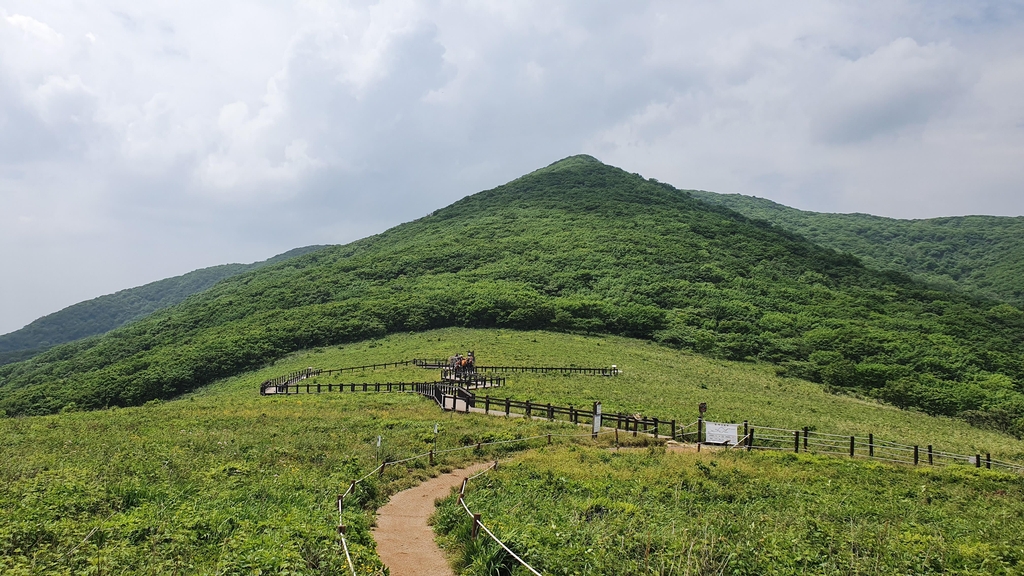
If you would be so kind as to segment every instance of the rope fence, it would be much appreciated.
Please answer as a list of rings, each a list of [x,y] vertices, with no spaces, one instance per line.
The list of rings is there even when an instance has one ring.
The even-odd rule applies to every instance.
[[[680,437],[692,437],[699,447],[703,445],[723,445],[729,447],[741,447],[748,450],[790,451],[868,459],[913,466],[924,465],[935,466],[972,465],[976,468],[996,469],[1024,475],[1024,465],[991,458],[991,453],[959,454],[937,450],[931,445],[913,445],[875,438],[874,434],[860,435],[842,435],[812,431],[808,426],[802,429],[789,429],[766,426],[753,427],[746,420],[742,424],[705,422],[700,419],[694,432],[683,432]],[[741,440],[717,438],[709,442],[705,425],[724,426],[736,431],[730,435],[740,439],[739,428],[743,430]]]
[[[405,463],[428,457],[430,465],[434,465],[436,456],[467,450],[480,450],[486,446],[491,446],[524,443],[540,439],[546,439],[548,444],[552,443],[552,438],[581,438],[586,437],[595,438],[593,434],[548,433],[544,434],[513,439],[483,442],[437,451],[433,450],[398,460],[391,461],[385,460],[372,470],[360,478],[351,482],[345,492],[337,497],[338,523],[337,530],[349,568],[354,576],[356,572],[349,552],[346,537],[346,527],[344,523],[344,499],[354,494],[357,486],[374,476],[383,476],[387,467]],[[486,469],[464,480],[462,489],[460,493],[460,502],[467,482],[497,467],[497,460],[494,466]],[[512,555],[522,561],[488,530],[488,534]],[[598,433],[602,435],[615,433],[611,429]],[[533,571],[528,565],[524,563],[526,567]]]
[[[467,478],[463,481],[459,496],[459,503],[473,521],[471,536],[474,540],[478,537],[480,530],[482,530],[514,559],[536,576],[542,576],[542,574],[530,565],[504,543],[489,529],[483,524],[480,514],[476,514],[471,511],[465,501],[465,492],[470,481],[485,473],[496,470],[499,462],[495,461],[494,465],[472,476]]]

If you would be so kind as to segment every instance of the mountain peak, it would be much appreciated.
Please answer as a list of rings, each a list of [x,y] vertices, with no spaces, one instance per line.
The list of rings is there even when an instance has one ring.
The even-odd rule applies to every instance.
[[[567,169],[578,168],[584,166],[605,166],[602,162],[595,157],[585,154],[578,154],[561,159],[545,167],[534,171],[533,174],[548,172],[555,172]]]

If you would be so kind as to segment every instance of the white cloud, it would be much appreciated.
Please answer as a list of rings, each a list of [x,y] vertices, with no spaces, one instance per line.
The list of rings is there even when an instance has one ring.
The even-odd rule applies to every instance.
[[[908,126],[923,126],[937,113],[942,112],[952,100],[963,94],[969,87],[970,78],[959,52],[947,43],[921,46],[911,38],[899,38],[864,57],[839,63],[836,72],[821,95],[817,110],[812,119],[813,129],[818,137],[830,143],[848,143],[868,139],[880,134],[892,134]]]
[[[9,16],[4,16],[5,20],[11,25],[22,30],[26,35],[30,35],[41,41],[60,46],[63,42],[63,36],[44,23],[37,20],[29,16],[16,14]]]
[[[396,0],[280,3],[110,0],[72,5],[8,0],[0,31],[0,264],[38,269],[24,285],[2,288],[0,333],[82,297],[229,260],[252,260],[302,244],[348,241],[428,212],[466,194],[490,187],[569,154],[590,152],[607,162],[684,187],[753,194],[808,208],[919,217],[970,212],[1024,214],[1020,185],[1024,180],[1024,17],[1018,3],[892,2],[877,4],[729,1],[600,3],[581,0],[486,2]],[[54,275],[58,264],[89,266],[100,280],[75,282]]]

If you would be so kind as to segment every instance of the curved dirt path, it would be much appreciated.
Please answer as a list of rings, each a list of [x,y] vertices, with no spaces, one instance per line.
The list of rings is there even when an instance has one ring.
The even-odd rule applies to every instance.
[[[438,476],[419,485],[393,495],[387,504],[378,510],[377,525],[372,531],[379,557],[390,570],[391,576],[455,576],[442,552],[434,542],[434,533],[426,521],[435,509],[435,501],[449,495],[452,488],[460,486],[463,479],[492,465],[491,463],[481,463]]]

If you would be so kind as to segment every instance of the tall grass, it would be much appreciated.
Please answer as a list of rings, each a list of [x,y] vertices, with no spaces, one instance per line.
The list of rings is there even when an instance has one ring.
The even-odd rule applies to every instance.
[[[693,420],[697,401],[709,402],[709,419],[750,420],[756,425],[805,426],[841,433],[866,433],[959,451],[989,451],[1003,458],[1023,454],[1022,443],[1007,436],[971,429],[966,424],[825,393],[819,385],[778,377],[764,366],[711,360],[630,339],[506,331],[453,329],[404,335],[294,354],[261,370],[226,379],[178,399],[139,407],[0,420],[0,573],[23,574],[343,573],[335,532],[335,498],[349,482],[377,466],[376,437],[383,436],[383,457],[400,458],[427,451],[433,444],[433,425],[440,423],[439,448],[467,445],[483,440],[513,438],[566,429],[564,425],[473,415],[442,414],[431,401],[408,394],[340,393],[260,398],[257,385],[267,378],[310,366],[327,368],[435,356],[473,349],[481,364],[617,365],[625,372],[620,377],[509,375],[508,386],[494,394],[584,406],[600,399],[608,411],[640,412],[681,421]],[[388,469],[383,479],[372,478],[346,507],[353,552],[363,575],[382,571],[368,531],[374,510],[388,495],[448,467],[496,455],[469,450],[447,456],[432,469],[422,460]],[[809,469],[853,490],[862,481],[857,470],[893,470],[828,459]],[[434,372],[412,367],[337,376],[331,381],[420,381],[435,378]],[[997,500],[983,484],[966,480],[960,496],[964,506],[982,508]],[[951,520],[942,515],[918,518],[930,531]],[[954,471],[933,476],[952,486],[961,480]],[[762,466],[758,456],[735,465],[746,471]],[[574,551],[576,534],[568,532],[557,541]],[[564,465],[573,469],[591,466],[571,459]],[[830,465],[849,472],[828,477]],[[766,456],[765,463],[781,471],[785,467]],[[818,512],[809,508],[799,513],[810,519]],[[939,546],[963,541],[944,537]],[[624,534],[622,545],[639,546]],[[771,491],[791,484],[768,484]],[[860,510],[850,520],[859,527]]]
[[[1019,574],[1024,567],[1024,486],[1018,477],[971,468],[919,469],[845,461],[808,455],[732,452],[670,454],[656,448],[620,453],[599,448],[563,447],[526,453],[472,483],[465,502],[510,548],[547,576],[628,576],[854,574]],[[453,496],[440,505],[433,522],[465,575],[526,574],[489,543],[469,539],[470,520]]]

